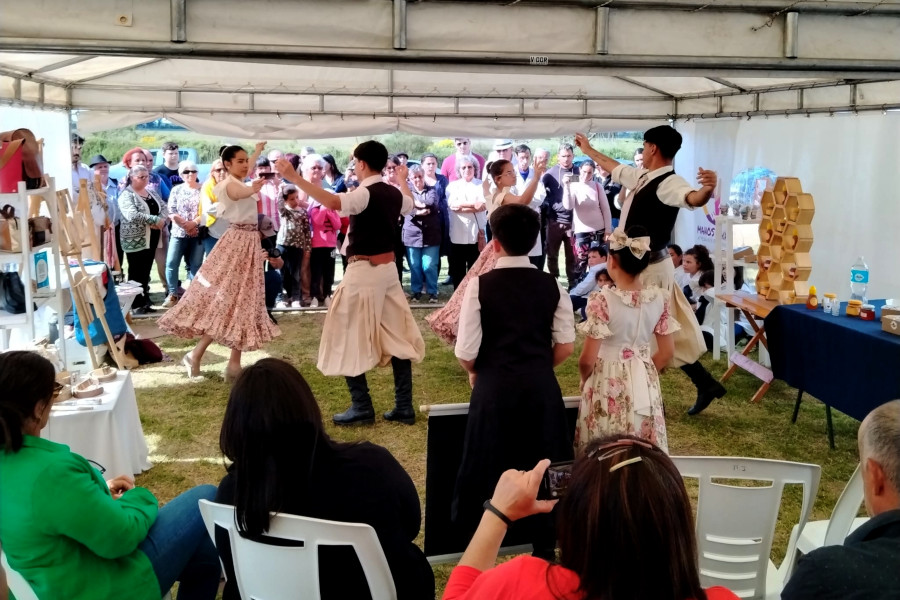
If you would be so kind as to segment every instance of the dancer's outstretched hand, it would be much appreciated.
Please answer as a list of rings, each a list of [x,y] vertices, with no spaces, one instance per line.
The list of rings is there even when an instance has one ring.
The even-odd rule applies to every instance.
[[[592,149],[588,137],[583,133],[578,132],[575,136],[575,143],[578,148],[582,150],[582,152],[587,153],[588,150]]]

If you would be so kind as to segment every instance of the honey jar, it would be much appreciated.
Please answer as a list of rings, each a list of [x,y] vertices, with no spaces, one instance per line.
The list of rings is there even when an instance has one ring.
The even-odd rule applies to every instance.
[[[850,300],[847,305],[846,312],[847,316],[852,316],[856,317],[860,316],[860,312],[862,305],[862,301],[858,300]]]
[[[874,305],[868,304],[862,304],[860,308],[859,316],[862,320],[871,321],[875,321],[875,309]]]

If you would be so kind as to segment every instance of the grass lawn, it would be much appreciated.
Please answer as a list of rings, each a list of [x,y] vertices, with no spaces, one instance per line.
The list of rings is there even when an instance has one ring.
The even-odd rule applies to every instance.
[[[856,464],[856,421],[837,412],[834,421],[836,450],[829,450],[826,434],[824,405],[810,399],[804,401],[797,424],[792,425],[790,419],[796,392],[777,380],[759,405],[748,403],[759,382],[741,371],[728,382],[729,393],[696,418],[685,415],[694,400],[695,390],[679,370],[669,370],[662,377],[670,450],[673,455],[713,455],[759,457],[809,462],[822,465],[822,480],[812,517],[826,519]],[[203,483],[217,484],[225,472],[217,440],[229,390],[221,376],[229,352],[223,346],[211,345],[202,365],[203,382],[188,382],[179,359],[194,343],[168,336],[154,340],[175,360],[136,369],[133,373],[143,428],[150,445],[153,468],[137,478],[139,484],[152,490],[163,503],[192,486]],[[388,448],[411,475],[424,503],[426,420],[421,418],[413,427],[378,421],[373,427],[335,428],[329,417],[350,405],[344,378],[326,378],[314,367],[324,315],[320,313],[279,313],[282,335],[261,351],[245,354],[244,365],[268,356],[285,359],[297,367],[309,383],[320,404],[329,434],[340,440],[367,440]],[[468,381],[450,349],[433,335],[423,319],[430,310],[414,310],[427,345],[425,361],[413,367],[415,405],[466,402],[469,397]],[[799,514],[800,490],[787,490],[772,555],[777,564],[783,556],[790,531],[789,524]],[[393,378],[389,368],[373,371],[368,377],[377,412],[392,407]],[[580,335],[575,354],[557,369],[563,395],[578,395],[577,357],[582,342]],[[727,368],[724,360],[713,364],[708,355],[703,361],[717,377]],[[441,592],[452,565],[435,568]]]

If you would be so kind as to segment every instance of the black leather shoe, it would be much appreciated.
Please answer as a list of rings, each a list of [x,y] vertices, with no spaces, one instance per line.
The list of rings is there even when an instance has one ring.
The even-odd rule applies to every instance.
[[[382,417],[386,420],[410,425],[415,425],[415,413],[412,408],[402,409],[395,408],[384,413]]]
[[[333,415],[333,421],[335,425],[345,426],[358,425],[370,425],[375,423],[375,414],[373,408],[369,407],[364,409],[351,406],[346,412]]]
[[[715,399],[723,397],[727,392],[726,388],[719,382],[717,380],[714,385],[710,385],[705,391],[698,391],[697,399],[695,403],[687,412],[688,415],[694,416],[700,413],[708,407]]]

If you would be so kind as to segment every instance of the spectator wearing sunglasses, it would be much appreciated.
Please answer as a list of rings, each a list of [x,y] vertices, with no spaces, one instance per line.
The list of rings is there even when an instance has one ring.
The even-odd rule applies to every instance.
[[[540,461],[532,471],[505,471],[497,484],[492,497],[484,505],[485,510],[477,530],[447,584],[442,600],[499,600],[527,598],[537,600],[600,598],[611,600],[650,598],[657,600],[737,600],[737,596],[723,587],[703,589],[700,584],[697,547],[692,510],[682,477],[667,455],[652,444],[629,435],[591,441],[571,467],[571,477],[560,501],[536,499],[550,460]],[[559,564],[554,564],[532,556],[520,556],[494,567],[499,548],[509,526],[519,519],[553,510],[558,501]]]
[[[186,264],[189,280],[192,280],[200,266],[203,256],[203,248],[199,233],[200,221],[201,186],[198,180],[198,166],[191,161],[186,160],[179,163],[178,172],[183,182],[175,186],[170,193],[168,204],[168,212],[172,222],[170,243],[167,250],[166,273],[166,281],[170,294],[163,304],[163,308],[172,308],[180,297],[176,292],[180,287],[178,276],[182,259]]]
[[[468,157],[477,160],[476,175],[483,172],[485,164],[485,158],[479,154],[471,152],[471,139],[463,137],[454,138],[454,144],[456,148],[456,153],[449,156],[442,162],[440,172],[452,182],[460,178],[459,169],[459,162],[461,158]]]

